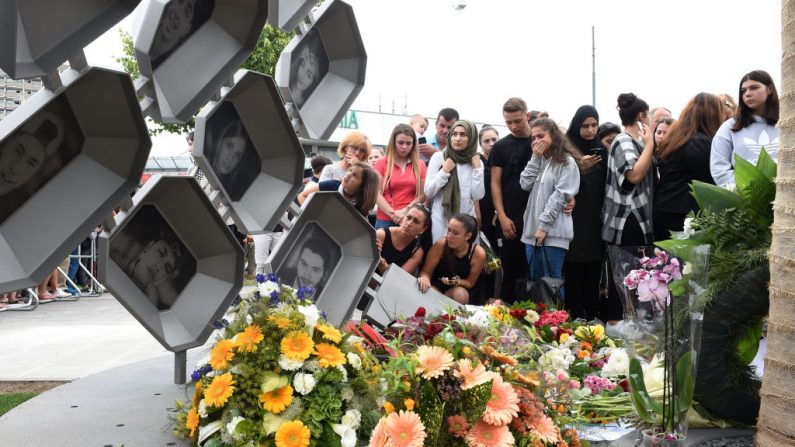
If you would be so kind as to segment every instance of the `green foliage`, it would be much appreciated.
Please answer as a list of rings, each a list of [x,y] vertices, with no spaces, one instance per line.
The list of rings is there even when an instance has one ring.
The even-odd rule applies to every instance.
[[[301,421],[310,428],[313,436],[319,436],[324,431],[324,422],[332,420],[339,420],[342,416],[342,402],[338,393],[334,386],[326,384],[317,386],[314,392],[305,397],[304,404],[306,409],[301,416]]]
[[[445,407],[431,381],[424,381],[420,388],[418,407],[417,410],[425,427],[426,435],[425,445],[436,445],[440,434],[441,430]]]
[[[284,32],[267,24],[261,32],[256,47],[249,57],[240,67],[272,76],[275,70],[275,66],[280,54],[292,38],[294,34]],[[119,28],[120,37],[122,44],[123,55],[114,58],[122,65],[125,71],[129,73],[134,80],[141,76],[135,55],[132,35]],[[170,133],[186,133],[195,127],[195,119],[191,118],[186,124],[157,123],[148,130],[152,136],[165,132]],[[186,76],[191,75],[186,72]]]
[[[22,393],[0,394],[0,416],[6,413],[15,407],[32,398],[36,396],[38,393],[30,392],[24,392]]]
[[[485,411],[487,404],[491,397],[492,381],[487,382],[463,391],[460,399],[462,412],[470,424],[477,422]]]
[[[758,351],[764,323],[762,320],[758,320],[749,325],[739,336],[738,348],[737,351],[741,361],[747,365],[751,363],[755,357]]]
[[[652,397],[645,388],[644,375],[640,362],[636,357],[630,360],[629,374],[630,390],[630,398],[641,420],[647,424],[655,427],[664,432],[671,433],[681,420],[685,417],[693,399],[695,379],[695,374],[692,356],[692,351],[688,351],[679,358],[676,364],[675,373],[676,387],[677,391],[676,395],[668,395],[665,402],[661,403]],[[661,427],[663,420],[663,411],[667,412],[673,409],[673,418],[669,417],[665,420],[665,427]],[[664,385],[670,389],[671,383]]]

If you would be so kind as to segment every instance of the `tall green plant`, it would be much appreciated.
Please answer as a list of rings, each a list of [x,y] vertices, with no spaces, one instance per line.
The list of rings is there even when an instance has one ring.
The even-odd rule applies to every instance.
[[[255,48],[247,60],[240,67],[272,76],[280,54],[292,38],[294,34],[285,32],[266,24],[262,31]],[[120,28],[119,33],[122,44],[123,55],[114,58],[134,79],[141,77],[135,54],[132,36]],[[195,122],[193,116],[186,124],[157,123],[149,129],[151,135],[157,135],[164,132],[173,133],[185,133],[194,128]],[[185,76],[191,76],[186,71]]]

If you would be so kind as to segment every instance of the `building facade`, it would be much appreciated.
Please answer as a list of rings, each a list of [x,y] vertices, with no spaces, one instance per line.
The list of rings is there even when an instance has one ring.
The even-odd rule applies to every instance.
[[[15,80],[11,78],[4,72],[0,69],[0,119],[2,119],[18,107],[23,102],[42,87],[42,83],[39,78]]]

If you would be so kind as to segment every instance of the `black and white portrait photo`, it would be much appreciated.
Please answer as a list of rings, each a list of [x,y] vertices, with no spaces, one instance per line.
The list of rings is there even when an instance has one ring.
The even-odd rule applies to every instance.
[[[276,272],[282,282],[295,288],[304,287],[311,287],[315,289],[313,300],[317,299],[330,277],[341,257],[341,249],[331,236],[327,233],[316,223],[310,222],[303,229],[284,261]]]
[[[159,310],[165,310],[171,307],[190,279],[196,272],[197,264],[195,259],[155,206],[146,204],[141,207],[111,240],[109,250],[110,257]]]
[[[158,26],[149,54],[152,70],[154,70],[160,65],[210,18],[215,5],[215,0],[171,0],[165,7]]]
[[[318,30],[314,27],[301,40],[293,51],[291,61],[289,83],[289,90],[297,107],[301,108],[309,97],[314,91],[324,76],[329,72],[329,59]]]
[[[0,142],[0,224],[7,219],[70,162],[82,149],[84,136],[78,124],[71,106],[65,95],[61,95],[47,105],[26,121],[21,126]]]
[[[210,165],[216,176],[232,201],[239,201],[261,170],[261,160],[232,102],[224,101],[212,114],[207,121],[205,142],[203,148],[203,155]]]

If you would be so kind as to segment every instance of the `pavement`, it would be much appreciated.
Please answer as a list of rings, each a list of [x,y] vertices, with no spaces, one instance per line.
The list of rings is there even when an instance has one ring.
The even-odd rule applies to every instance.
[[[85,296],[75,301],[57,301],[41,305],[33,311],[7,311],[0,314],[0,381],[72,381],[104,371],[169,354],[125,308],[108,292],[98,296]]]

